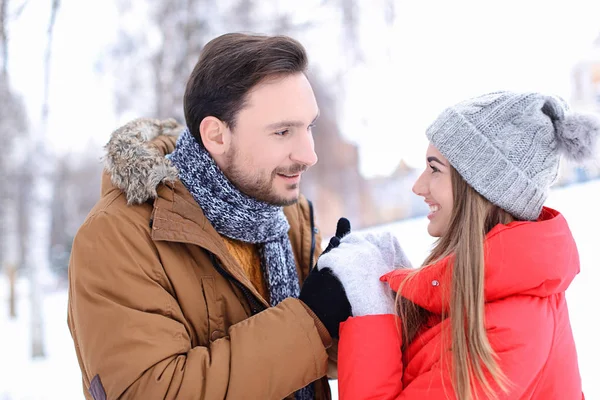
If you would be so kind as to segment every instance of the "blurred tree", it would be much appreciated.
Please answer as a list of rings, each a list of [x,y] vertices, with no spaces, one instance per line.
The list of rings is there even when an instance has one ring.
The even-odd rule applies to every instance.
[[[2,188],[0,192],[0,251],[0,270],[5,269],[10,279],[11,285],[15,283],[16,273],[21,263],[21,251],[25,244],[21,239],[18,223],[19,207],[18,193],[27,182],[22,183],[19,178],[20,171],[20,161],[17,150],[19,141],[23,141],[27,134],[28,129],[26,112],[22,100],[12,91],[8,71],[9,17],[8,13],[9,7],[9,0],[0,0],[0,106],[0,184]],[[11,286],[10,293],[9,310],[11,317],[16,317],[15,294],[15,288]]]
[[[7,20],[8,0],[0,0],[0,53],[2,65],[1,69],[2,76],[7,76],[8,56],[8,51],[7,28]]]
[[[85,152],[65,154],[56,161],[56,167],[53,182],[52,215],[50,245],[51,252],[50,256],[52,269],[58,275],[62,282],[66,283],[68,268],[68,264],[72,242],[77,230],[101,195],[98,186],[102,171],[102,165],[98,149],[88,148]]]
[[[51,211],[52,185],[52,165],[53,161],[48,151],[46,134],[48,127],[50,71],[54,28],[57,14],[60,6],[60,0],[52,0],[47,31],[47,43],[43,62],[44,68],[44,78],[43,99],[40,120],[30,139],[27,156],[30,175],[27,179],[31,179],[32,187],[31,193],[27,193],[28,207],[28,231],[27,240],[29,247],[25,254],[25,265],[29,274],[31,303],[31,345],[32,357],[37,358],[45,357],[43,313],[43,287],[54,280],[50,268],[49,254]]]
[[[120,0],[118,4],[121,18],[117,40],[108,57],[102,64],[103,68],[118,76],[118,82],[115,86],[117,114],[132,113],[137,116],[149,116],[157,118],[174,117],[183,121],[182,99],[187,79],[205,43],[211,39],[219,24],[219,17],[216,0],[151,0],[133,3],[128,1]],[[138,29],[130,23],[133,17],[147,21],[142,30]]]
[[[348,49],[347,55],[348,59],[347,60],[348,66],[353,66],[364,61],[364,55],[360,43],[361,36],[360,33],[360,22],[359,18],[360,12],[359,0],[339,0],[342,13],[342,18],[343,36],[342,34],[343,47]]]

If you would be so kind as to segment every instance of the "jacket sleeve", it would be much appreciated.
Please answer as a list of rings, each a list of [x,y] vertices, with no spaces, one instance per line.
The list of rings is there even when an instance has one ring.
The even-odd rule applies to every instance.
[[[399,318],[391,315],[375,315],[351,318],[340,326],[339,359],[339,386],[340,400],[359,399],[382,399],[414,400],[427,398],[437,400],[456,399],[451,382],[451,376],[447,368],[441,368],[440,355],[434,356],[438,359],[429,370],[419,371],[418,375],[404,388],[402,382],[403,372]],[[521,301],[517,300],[519,308],[515,310],[515,303],[510,308],[505,301],[491,305],[490,313],[494,318],[488,320],[487,329],[488,338],[498,357],[499,366],[510,382],[507,392],[500,391],[489,377],[488,380],[496,390],[498,399],[513,399],[531,396],[538,378],[545,365],[552,343],[554,325],[551,308],[544,299],[526,299]],[[488,398],[481,386],[477,385],[475,389],[479,398]],[[452,363],[450,356],[444,362]],[[432,357],[430,353],[423,357]]]
[[[117,224],[116,219],[102,212],[87,220],[75,238],[70,266],[70,284],[68,321],[76,347],[85,385],[89,388],[92,380],[98,376],[108,399],[132,398],[155,399],[197,399],[282,398],[326,374],[327,355],[313,320],[298,300],[289,299],[231,327],[226,337],[212,341],[208,347],[191,347],[192,340],[182,318],[182,313],[162,267],[155,246],[146,230],[133,224]]]

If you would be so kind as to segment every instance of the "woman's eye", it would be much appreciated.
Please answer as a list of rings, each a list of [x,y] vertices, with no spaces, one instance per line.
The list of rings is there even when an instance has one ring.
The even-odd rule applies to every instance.
[[[275,132],[275,135],[282,136],[284,136],[288,134],[290,130],[286,129],[282,131]]]
[[[433,173],[439,172],[439,169],[430,164],[429,166],[432,170]]]

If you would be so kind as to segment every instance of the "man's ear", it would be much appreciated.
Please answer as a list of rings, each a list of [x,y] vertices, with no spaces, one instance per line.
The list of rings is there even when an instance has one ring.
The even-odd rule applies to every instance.
[[[231,142],[231,133],[225,123],[217,118],[212,116],[208,116],[201,121],[199,129],[203,145],[213,157],[222,155],[227,152]]]

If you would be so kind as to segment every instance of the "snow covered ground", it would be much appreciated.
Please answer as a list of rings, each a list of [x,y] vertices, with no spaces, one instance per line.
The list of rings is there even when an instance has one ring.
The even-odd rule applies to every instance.
[[[73,344],[67,325],[67,291],[57,291],[46,295],[44,299],[45,339],[47,358],[40,360],[30,360],[29,314],[28,286],[26,281],[20,281],[18,287],[19,298],[18,303],[18,319],[13,321],[8,318],[7,293],[7,280],[1,280],[0,333],[0,400],[83,399],[81,384],[81,377]]]
[[[24,281],[19,283],[18,319],[13,321],[8,318],[7,296],[7,282],[2,278],[0,285],[0,400],[77,399],[82,399],[79,368],[66,322],[67,291],[54,291],[45,295],[44,306],[47,358],[43,360],[30,360],[29,355],[29,304],[26,297],[27,285]],[[596,252],[599,241],[596,229],[600,224],[600,213],[596,212],[594,206],[600,199],[600,180],[555,190],[546,204],[563,212],[569,222],[579,248],[581,259],[581,272],[567,292],[573,329],[578,349],[584,391],[587,399],[600,399],[600,384],[596,381],[600,375],[600,346],[595,329],[598,300],[593,293],[600,288],[600,263]],[[392,230],[398,237],[403,247],[416,266],[423,260],[432,243],[426,232],[427,219],[419,218],[376,228],[378,230]],[[337,395],[334,381],[334,400]]]

